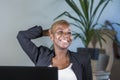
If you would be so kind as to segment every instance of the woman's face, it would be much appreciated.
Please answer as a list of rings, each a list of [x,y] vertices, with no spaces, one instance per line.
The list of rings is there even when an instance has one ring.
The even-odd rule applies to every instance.
[[[65,24],[61,25],[57,25],[53,28],[51,36],[51,40],[52,39],[54,43],[54,47],[57,47],[63,49],[67,49],[70,45],[72,41],[72,36],[70,27],[67,25],[63,25]]]

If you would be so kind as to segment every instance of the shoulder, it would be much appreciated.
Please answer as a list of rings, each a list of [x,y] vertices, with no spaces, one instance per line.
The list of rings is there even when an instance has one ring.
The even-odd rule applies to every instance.
[[[79,55],[77,52],[71,51],[69,49],[68,53],[69,51],[70,56],[79,57],[78,55]]]
[[[69,51],[70,53],[70,57],[71,55],[72,59],[74,59],[81,63],[88,63],[90,60],[90,55],[82,53],[75,52]]]
[[[42,46],[38,47],[38,50],[42,53],[50,53],[51,51],[51,49],[45,46]]]

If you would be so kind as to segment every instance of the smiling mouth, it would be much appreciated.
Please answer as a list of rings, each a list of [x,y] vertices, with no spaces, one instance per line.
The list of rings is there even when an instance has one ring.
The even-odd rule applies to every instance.
[[[64,39],[60,40],[62,43],[69,43],[69,41]]]
[[[66,40],[60,40],[63,42],[69,42]]]

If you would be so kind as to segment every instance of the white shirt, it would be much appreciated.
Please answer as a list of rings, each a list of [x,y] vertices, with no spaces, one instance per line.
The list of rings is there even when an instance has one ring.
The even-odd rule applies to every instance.
[[[77,78],[75,74],[71,68],[72,66],[72,62],[67,68],[60,70],[58,70],[58,80],[77,80]],[[50,64],[50,66],[51,66],[51,65]]]

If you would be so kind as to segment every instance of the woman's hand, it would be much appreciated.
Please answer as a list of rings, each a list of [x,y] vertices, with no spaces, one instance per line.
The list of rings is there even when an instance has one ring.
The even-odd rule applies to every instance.
[[[49,36],[49,29],[45,29],[47,30],[43,30],[42,34],[44,35],[42,36]]]

